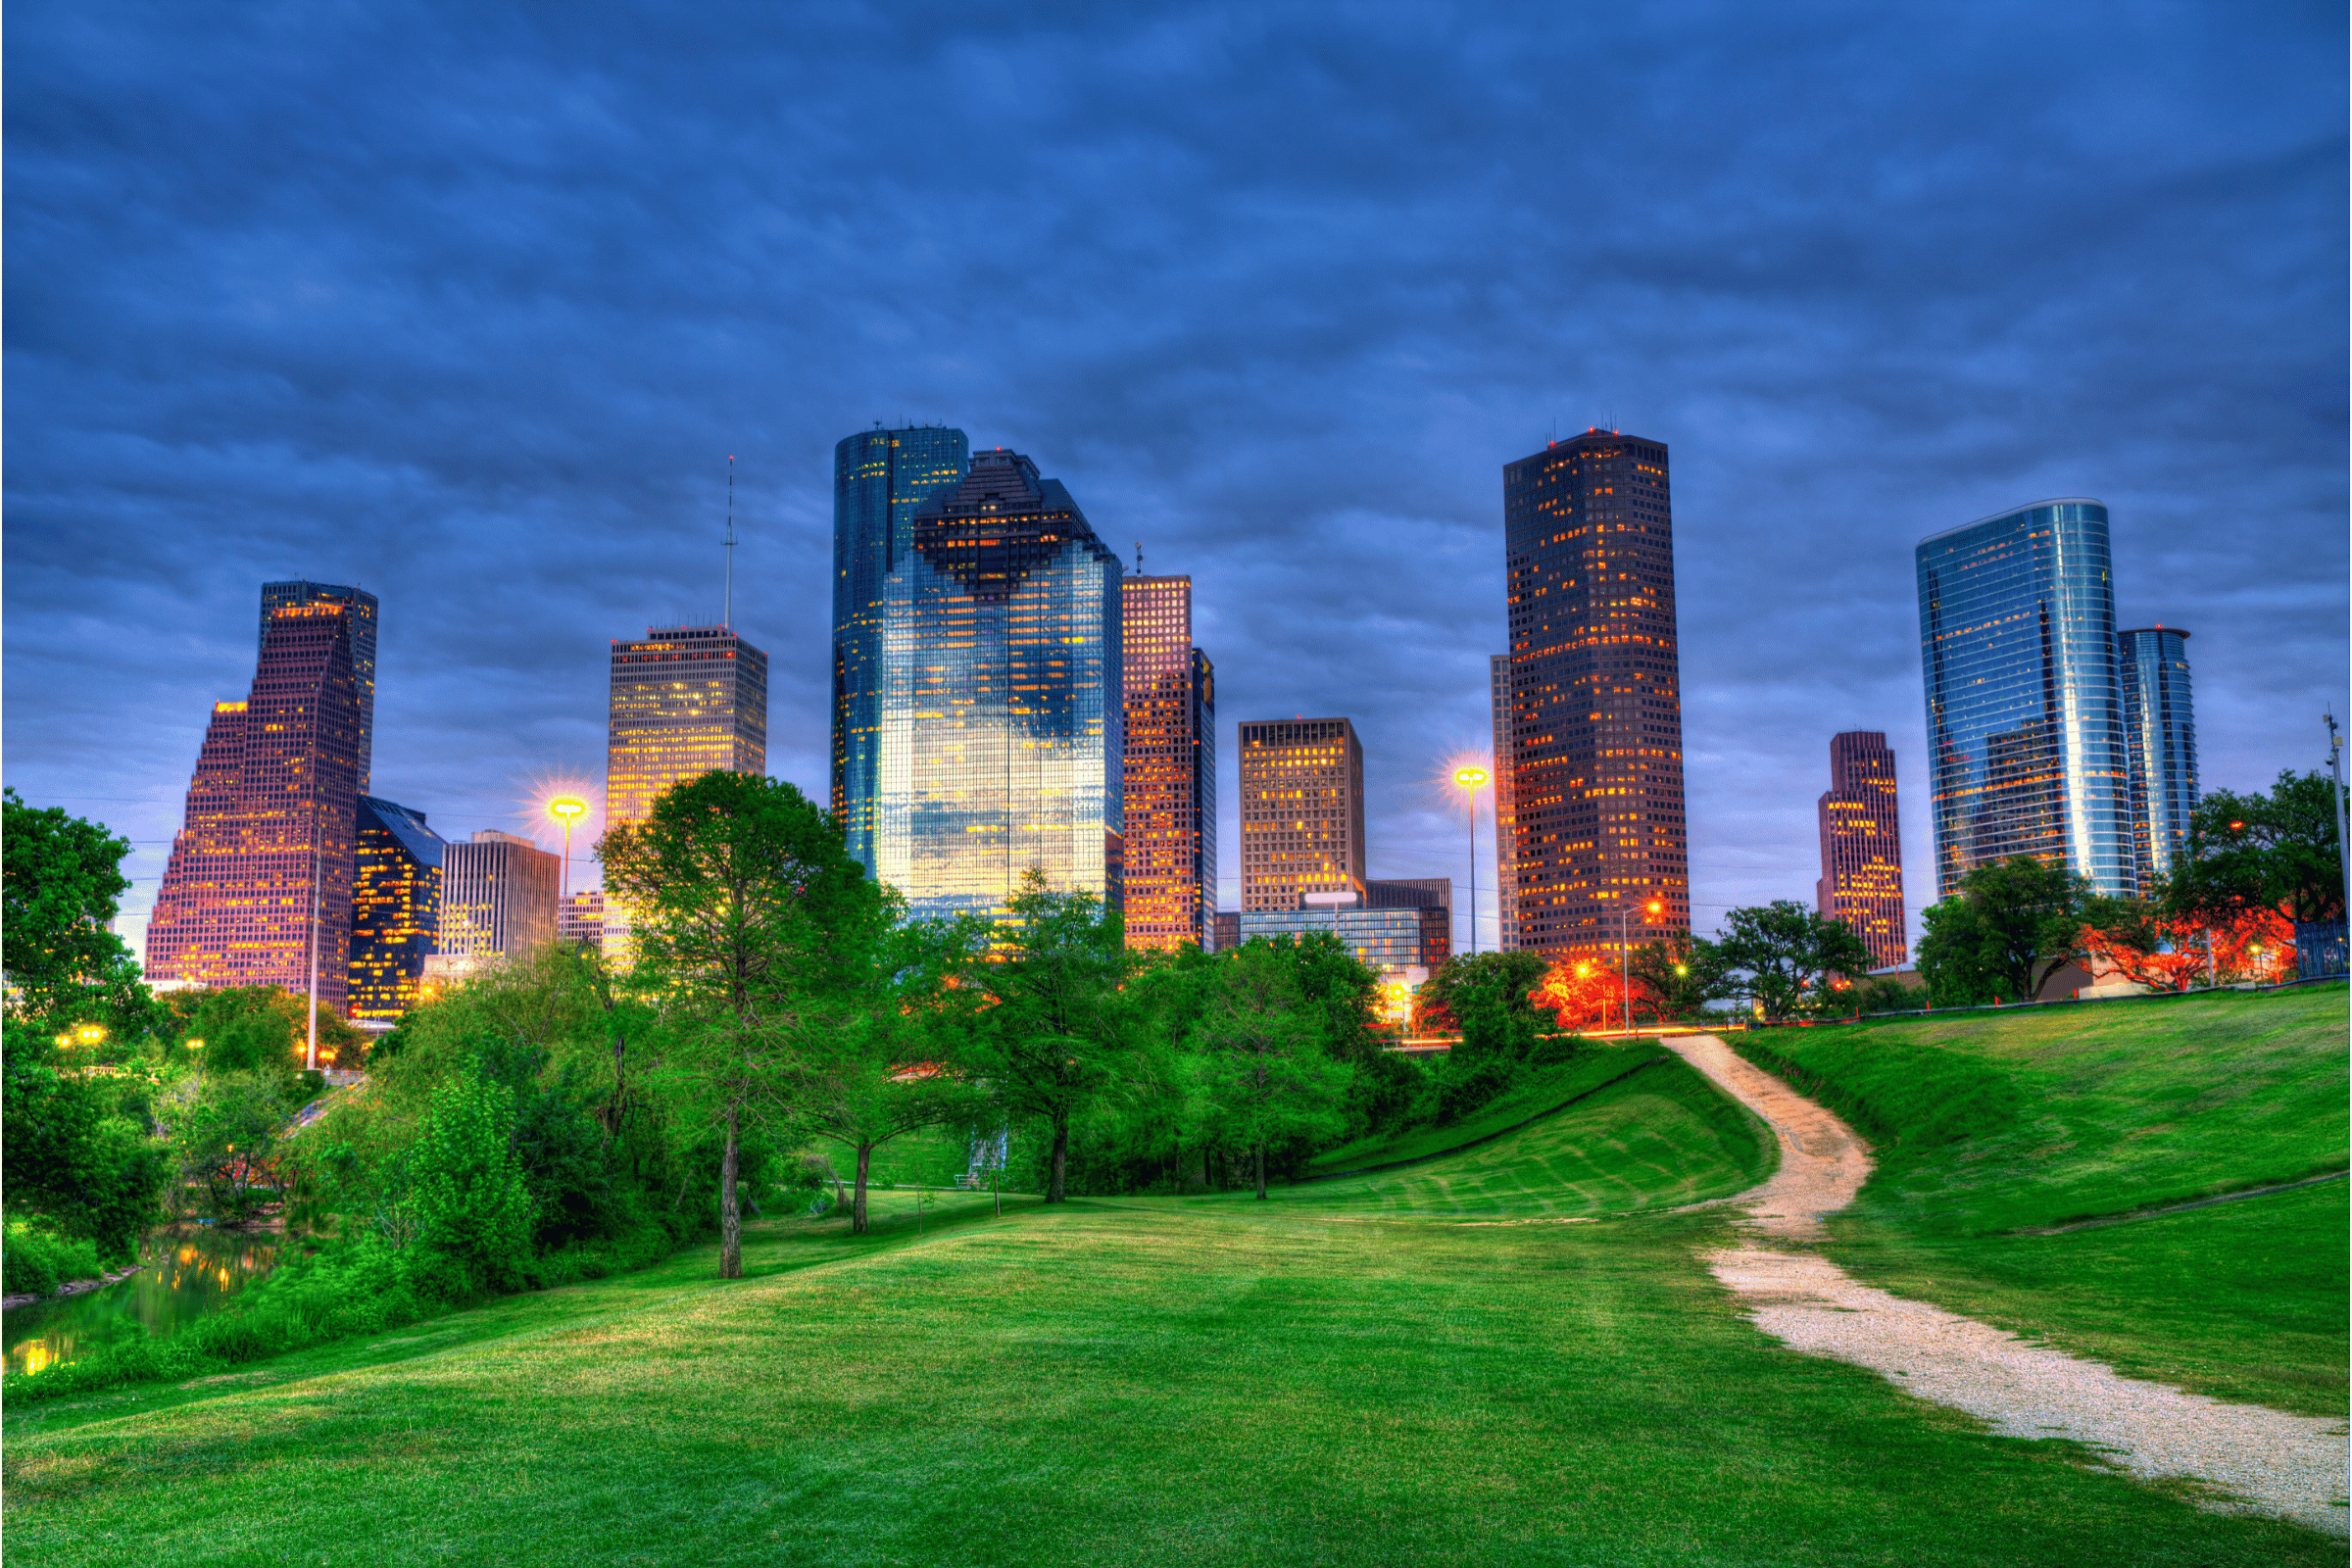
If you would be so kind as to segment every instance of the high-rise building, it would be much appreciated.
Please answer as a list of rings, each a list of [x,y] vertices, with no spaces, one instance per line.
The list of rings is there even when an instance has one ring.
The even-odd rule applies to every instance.
[[[1636,944],[1689,929],[1690,913],[1676,604],[1667,447],[1659,442],[1594,429],[1504,466],[1507,593],[1510,618],[1508,760],[1516,946],[1553,956],[1617,949],[1621,933]]]
[[[881,794],[877,761],[883,700],[882,653],[885,584],[912,548],[914,514],[961,481],[970,466],[966,433],[938,425],[888,429],[878,426],[837,442],[835,460],[831,804],[854,858],[873,867],[874,813]]]
[[[1043,478],[1027,456],[996,448],[976,454],[963,480],[913,514],[909,540],[883,584],[880,697],[870,808],[855,794],[844,803],[845,821],[872,821],[869,869],[920,914],[1001,911],[1033,867],[1056,890],[1094,892],[1115,908],[1122,903],[1122,570],[1059,480]]]
[[[2152,895],[2158,880],[2170,873],[2198,801],[2197,767],[2189,668],[2185,654],[2186,631],[2160,625],[2120,633],[2119,673],[2123,697],[2135,889],[2142,897]]]
[[[1129,575],[1122,580],[1125,932],[1129,947],[1167,949],[1209,942],[1208,917],[1213,912],[1216,869],[1215,731],[1213,673],[1207,657],[1192,643],[1192,582],[1186,575]]]
[[[1211,914],[1211,936],[1210,951],[1219,952],[1231,951],[1241,945],[1240,923],[1242,911],[1219,909]]]
[[[373,595],[354,587],[297,580],[264,583],[261,596],[260,640],[266,643],[273,612],[282,608],[320,605],[342,606],[349,612],[353,671],[359,710],[358,791],[365,796],[371,787],[372,717],[376,679],[378,602]]]
[[[339,1012],[347,1004],[358,795],[356,784],[359,710],[352,668],[350,612],[345,606],[320,603],[273,610],[247,700],[216,703],[146,935],[144,969],[147,978],[222,986],[272,984],[307,995],[315,972],[319,1002]]]
[[[606,897],[601,890],[592,889],[568,895],[560,906],[558,919],[558,941],[568,947],[580,948],[594,955],[605,952]]]
[[[1932,536],[1916,548],[1939,897],[1949,897],[1968,870],[2004,859],[2028,856],[2081,873],[2100,895],[2119,896],[2137,890],[2112,587],[2107,508],[2095,500],[2069,497],[2021,507]]]
[[[767,656],[724,625],[649,628],[644,640],[612,641],[606,818],[610,827],[642,822],[649,816],[655,800],[669,787],[717,769],[764,776],[767,707]]]
[[[1496,871],[1497,952],[1517,951],[1517,882],[1515,866],[1515,814],[1512,792],[1514,777],[1511,738],[1511,661],[1509,656],[1491,656],[1491,704],[1493,746],[1493,800]]]
[[[1417,908],[1422,928],[1419,955],[1409,962],[1434,969],[1445,962],[1452,951],[1451,915],[1453,891],[1451,878],[1368,879],[1363,904],[1372,909]]]
[[[478,958],[492,955],[518,956],[557,939],[562,856],[539,849],[531,840],[496,830],[478,830],[468,842],[450,842],[444,847],[439,934],[435,951],[438,956]]]
[[[1907,959],[1907,932],[1902,876],[1895,760],[1883,732],[1842,732],[1831,739],[1831,787],[1818,801],[1822,875],[1817,883],[1817,909],[1821,915],[1842,921],[1870,948],[1875,968],[1900,967]]]
[[[427,824],[425,813],[365,794],[358,801],[355,888],[348,967],[350,1010],[354,1019],[397,1020],[417,1004],[425,963],[437,944],[444,841]]]
[[[1365,889],[1365,832],[1362,749],[1349,719],[1343,717],[1245,722],[1239,726],[1242,854],[1242,913],[1299,909],[1307,894],[1321,893],[1362,894]]]

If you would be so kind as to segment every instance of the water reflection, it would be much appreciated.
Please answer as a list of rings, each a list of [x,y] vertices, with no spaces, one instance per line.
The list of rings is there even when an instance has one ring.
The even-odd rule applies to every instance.
[[[0,1337],[8,1372],[34,1373],[72,1359],[113,1340],[136,1333],[164,1335],[215,1308],[244,1283],[269,1273],[274,1266],[284,1238],[273,1232],[249,1233],[191,1227],[152,1234],[141,1244],[139,1272],[117,1284],[97,1291],[11,1309],[0,1320]]]

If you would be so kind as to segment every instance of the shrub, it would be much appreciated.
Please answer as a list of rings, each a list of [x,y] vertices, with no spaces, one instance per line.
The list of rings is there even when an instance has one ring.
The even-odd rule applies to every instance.
[[[463,1299],[480,1292],[512,1289],[521,1283],[520,1265],[530,1257],[535,1206],[512,1145],[515,1122],[514,1093],[500,1085],[469,1074],[450,1078],[435,1089],[412,1156],[419,1257],[410,1268],[419,1287],[448,1300]]]
[[[63,1284],[101,1276],[105,1272],[96,1245],[88,1240],[69,1240],[22,1226],[8,1227],[4,1248],[0,1248],[0,1290],[9,1295],[49,1296]]]

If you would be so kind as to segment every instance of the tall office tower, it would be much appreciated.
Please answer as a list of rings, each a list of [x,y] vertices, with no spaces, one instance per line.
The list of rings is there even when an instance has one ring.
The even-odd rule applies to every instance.
[[[2034,503],[1932,536],[1916,547],[1939,897],[1949,897],[1968,870],[2021,856],[2071,868],[2108,897],[2136,892],[2126,744],[2111,580],[2107,508],[2095,500],[2071,498]]]
[[[1497,951],[1509,952],[1517,950],[1517,881],[1515,869],[1515,815],[1512,793],[1511,701],[1510,657],[1491,656],[1491,702],[1493,744],[1493,802],[1496,870]]]
[[[1444,963],[1452,952],[1451,914],[1454,889],[1450,878],[1424,878],[1416,879],[1368,879],[1363,903],[1368,909],[1418,908],[1422,924],[1420,956],[1409,961],[1432,969]]]
[[[767,704],[767,656],[723,625],[649,628],[645,640],[612,641],[606,820],[611,827],[646,820],[656,798],[671,786],[717,769],[763,776]]]
[[[2170,872],[2199,797],[2189,667],[2185,656],[2186,630],[2158,626],[2120,633],[2119,677],[2122,688],[2136,890],[2142,897],[2152,896],[2157,881]]]
[[[1213,911],[1210,918],[1211,930],[1211,951],[1218,952],[1230,951],[1241,946],[1240,924],[1241,910],[1220,910]]]
[[[1818,801],[1822,875],[1817,884],[1817,912],[1842,921],[1870,948],[1875,968],[1898,967],[1906,961],[1907,936],[1902,878],[1895,759],[1883,732],[1843,732],[1831,741],[1831,788]]]
[[[997,448],[974,455],[967,476],[913,515],[911,541],[884,580],[882,669],[870,868],[919,914],[1002,911],[1029,869],[1040,869],[1054,890],[1095,892],[1115,908],[1122,902],[1122,569],[1058,480],[1044,479],[1028,457]],[[846,813],[854,823],[866,808],[854,796]]]
[[[378,602],[373,595],[354,587],[295,580],[264,584],[261,598],[260,638],[265,644],[274,610],[311,605],[330,605],[346,607],[350,615],[353,671],[359,706],[359,739],[357,755],[357,790],[364,795],[370,789],[372,717],[376,679]]]
[[[350,612],[341,605],[314,604],[274,610],[247,700],[216,703],[146,936],[144,970],[148,979],[189,981],[211,986],[276,985],[307,995],[315,972],[319,1002],[339,1012],[346,1006],[352,912],[359,710],[352,667]]]
[[[349,964],[351,1017],[395,1020],[417,1004],[425,960],[433,954],[437,940],[444,842],[427,824],[425,813],[364,794],[358,801],[355,884]]]
[[[478,830],[468,842],[449,842],[444,849],[439,934],[435,952],[438,956],[480,958],[491,955],[517,956],[557,939],[562,856],[539,849],[532,840],[495,830]]]
[[[1243,723],[1239,726],[1243,898],[1242,913],[1297,910],[1309,893],[1364,893],[1366,882],[1362,748],[1349,720],[1343,717]]]
[[[850,854],[870,869],[874,866],[874,812],[880,790],[877,752],[882,719],[882,652],[885,583],[912,547],[914,514],[961,481],[970,466],[966,433],[948,427],[883,428],[879,425],[836,444],[831,747],[831,807],[845,830]]]
[[[1166,949],[1208,943],[1216,875],[1216,829],[1213,671],[1205,655],[1192,644],[1192,586],[1190,576],[1132,576],[1122,579],[1125,930],[1128,947]]]
[[[607,914],[606,896],[600,889],[570,893],[560,905],[558,919],[558,940],[564,945],[598,954],[604,953]]]
[[[1506,569],[1510,627],[1509,794],[1512,802],[1516,945],[1552,956],[1616,949],[1622,934],[1636,944],[1689,929],[1690,915],[1677,626],[1667,447],[1661,443],[1594,429],[1504,466]]]

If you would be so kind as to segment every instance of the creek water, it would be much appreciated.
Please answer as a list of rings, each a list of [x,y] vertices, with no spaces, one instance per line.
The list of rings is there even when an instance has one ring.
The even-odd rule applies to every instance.
[[[36,1374],[128,1334],[168,1335],[180,1326],[217,1308],[239,1288],[274,1268],[284,1240],[281,1234],[186,1226],[152,1234],[141,1243],[139,1271],[103,1289],[16,1307],[0,1317],[0,1340],[8,1372]]]

